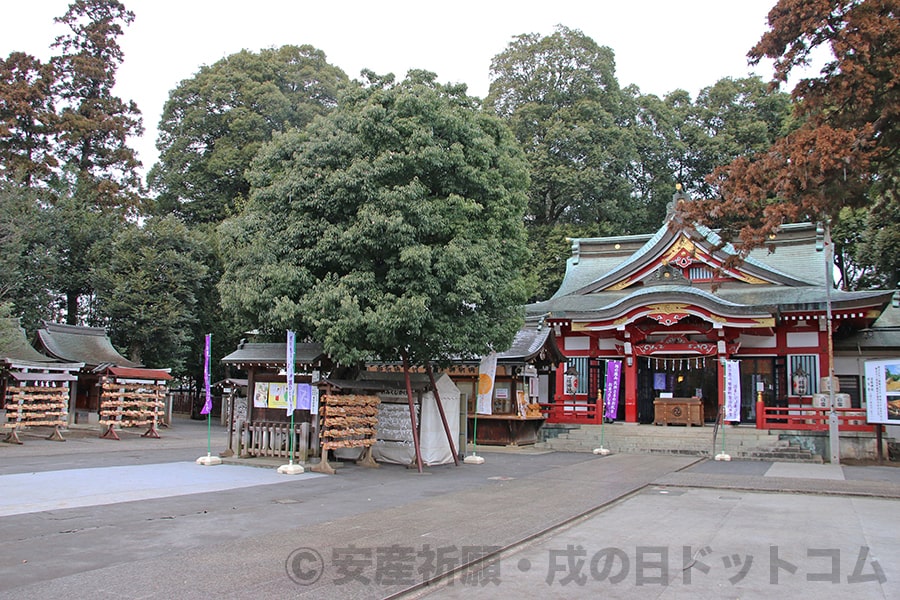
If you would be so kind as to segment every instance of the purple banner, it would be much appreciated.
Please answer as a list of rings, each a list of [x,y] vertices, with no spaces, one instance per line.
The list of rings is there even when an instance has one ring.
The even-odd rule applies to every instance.
[[[311,410],[312,388],[311,384],[301,383],[295,385],[296,395],[296,410]]]
[[[204,360],[204,381],[205,401],[200,412],[201,415],[208,415],[211,411],[212,407],[211,384],[210,362],[211,346],[211,334],[207,334],[205,337]]]
[[[615,420],[617,416],[618,403],[621,381],[621,377],[622,365],[621,361],[612,360],[606,362],[606,377],[604,395],[604,417],[611,420]]]

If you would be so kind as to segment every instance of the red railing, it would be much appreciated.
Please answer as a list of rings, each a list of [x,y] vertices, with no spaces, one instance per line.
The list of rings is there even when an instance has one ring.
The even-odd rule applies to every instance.
[[[757,429],[785,429],[794,430],[829,431],[829,408],[814,408],[809,406],[767,407],[757,404]],[[866,410],[857,408],[836,408],[839,431],[852,431],[871,432],[875,431],[875,425],[867,423]]]
[[[558,402],[554,403],[540,404],[541,410],[545,417],[547,423],[597,424],[602,423],[602,410],[598,410],[598,406],[596,402]]]

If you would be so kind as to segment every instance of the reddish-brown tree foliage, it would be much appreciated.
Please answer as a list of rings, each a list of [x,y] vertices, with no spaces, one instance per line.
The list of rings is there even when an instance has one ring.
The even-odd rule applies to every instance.
[[[878,195],[896,197],[896,184],[900,99],[900,0],[780,0],[768,15],[769,29],[748,55],[752,64],[766,58],[774,60],[774,84],[785,83],[794,68],[807,65],[815,48],[826,47],[833,55],[817,77],[800,80],[792,92],[799,128],[756,156],[740,158],[714,172],[708,179],[720,191],[720,198],[683,204],[680,215],[688,222],[695,221],[721,228],[723,237],[734,241],[744,252],[761,244],[781,223],[835,218],[843,206],[859,207],[873,203],[872,184],[878,184]]]
[[[57,161],[52,155],[52,135],[56,118],[50,89],[54,79],[52,67],[25,53],[14,52],[6,59],[0,58],[0,179],[23,183],[28,186],[49,176]]]

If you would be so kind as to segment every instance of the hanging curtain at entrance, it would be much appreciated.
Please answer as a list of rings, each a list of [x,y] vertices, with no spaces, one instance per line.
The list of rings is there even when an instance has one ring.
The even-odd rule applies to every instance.
[[[622,362],[616,361],[606,361],[606,375],[604,395],[604,417],[611,420],[615,420],[617,415],[618,401],[621,378],[621,370]]]
[[[725,364],[725,421],[740,422],[741,390],[739,361],[735,360],[727,360]]]

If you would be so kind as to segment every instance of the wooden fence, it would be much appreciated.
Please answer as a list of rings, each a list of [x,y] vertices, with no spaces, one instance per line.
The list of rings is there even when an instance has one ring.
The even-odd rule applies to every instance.
[[[256,422],[250,423],[242,421],[238,423],[237,453],[238,457],[273,457],[305,461],[309,453],[308,435],[309,429],[309,423],[295,423],[292,431],[290,423],[280,422]],[[294,436],[293,451],[293,457],[291,457],[291,432]]]

